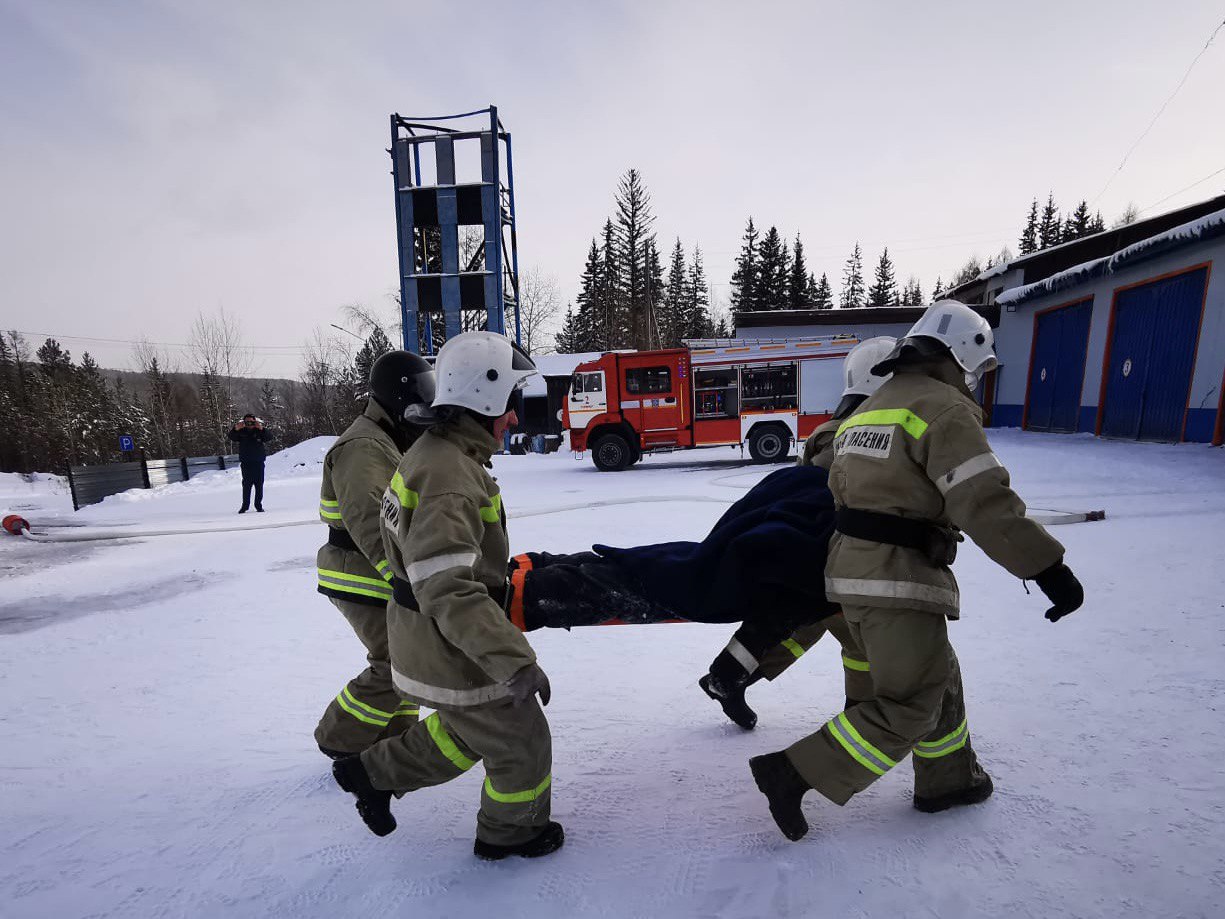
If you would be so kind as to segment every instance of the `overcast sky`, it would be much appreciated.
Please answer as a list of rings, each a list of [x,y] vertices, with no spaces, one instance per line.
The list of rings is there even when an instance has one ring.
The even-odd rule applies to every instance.
[[[566,297],[573,296],[588,243],[609,212],[618,175],[631,165],[641,170],[652,196],[663,251],[676,239],[703,248],[716,295],[722,300],[746,217],[802,235],[813,269],[834,281],[856,239],[872,263],[887,244],[902,277],[917,274],[925,291],[975,253],[985,257],[1016,241],[1030,199],[1049,190],[1067,207],[1098,194],[1225,13],[1223,0],[1052,2],[540,3],[83,2],[0,0],[0,327],[60,336],[75,356],[88,349],[106,366],[131,367],[130,347],[78,337],[184,342],[194,315],[222,307],[239,316],[263,374],[297,376],[301,346],[315,328],[340,319],[340,305],[357,302],[390,313],[397,281],[392,192],[387,154],[389,114],[436,115],[496,104],[514,138],[521,263],[556,275]],[[1225,31],[1096,205],[1110,220],[1130,202],[1149,206],[1225,165]],[[1164,202],[1153,213],[1207,197],[1225,187],[1225,174]]]

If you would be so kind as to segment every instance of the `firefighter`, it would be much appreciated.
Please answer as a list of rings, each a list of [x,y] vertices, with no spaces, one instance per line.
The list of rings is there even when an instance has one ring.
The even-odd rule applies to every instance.
[[[962,303],[946,300],[933,304],[874,372],[894,376],[838,427],[830,484],[837,507],[837,531],[826,562],[826,594],[841,605],[851,632],[866,651],[876,697],[834,717],[817,732],[782,751],[752,758],[750,768],[779,828],[792,841],[803,837],[809,829],[800,802],[810,788],[841,806],[913,751],[915,778],[913,806],[924,813],[981,802],[992,794],[992,782],[978,763],[970,741],[959,666],[947,635],[947,621],[959,616],[959,592],[950,567],[962,529],[995,561],[1020,579],[1033,579],[1052,602],[1045,617],[1053,622],[1081,607],[1084,589],[1063,561],[1064,548],[1039,525],[1024,516],[1025,506],[1009,486],[1009,475],[986,442],[979,409],[970,395],[983,374],[996,366],[990,325]]]
[[[452,780],[483,760],[485,774],[474,853],[484,859],[545,856],[564,844],[563,827],[550,820],[551,736],[541,705],[550,699],[549,682],[524,634],[508,621],[503,611],[509,547],[501,493],[486,469],[505,432],[518,421],[514,405],[518,390],[536,370],[529,357],[504,337],[490,332],[468,332],[449,340],[438,353],[432,427],[406,452],[382,499],[383,544],[394,578],[388,620],[393,683],[406,700],[435,709],[429,717],[375,743],[360,755],[339,760],[332,769],[339,786],[357,797],[357,810],[368,827],[380,837],[396,829],[389,798]]]
[[[743,698],[747,688],[763,678],[772,681],[791,666],[828,631],[842,646],[846,709],[873,696],[867,659],[841,616],[835,615],[801,627],[781,643],[773,645],[763,654],[757,651],[752,630],[740,629],[711,665],[710,672],[699,680],[699,685],[708,696],[719,703],[725,714],[735,723],[746,730],[755,728],[758,716]],[[848,354],[844,363],[846,385],[832,417],[816,429],[806,440],[797,464],[817,466],[828,471],[832,462],[834,436],[839,425],[889,377],[873,374],[872,368],[887,356],[896,344],[896,339],[887,335],[864,340]]]
[[[317,551],[318,591],[328,597],[354,630],[368,653],[368,668],[346,684],[325,711],[313,735],[322,753],[334,759],[363,751],[384,734],[401,730],[407,720],[417,720],[417,705],[401,700],[392,685],[385,610],[392,591],[379,525],[382,495],[402,456],[422,429],[404,418],[409,407],[432,402],[435,388],[433,370],[423,358],[405,351],[392,351],[378,358],[371,368],[366,409],[333,444],[324,458],[319,514],[328,527],[328,542]]]

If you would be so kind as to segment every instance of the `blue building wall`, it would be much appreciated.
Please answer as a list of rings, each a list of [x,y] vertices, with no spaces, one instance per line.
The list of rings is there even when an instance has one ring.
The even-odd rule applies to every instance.
[[[1119,289],[1208,263],[1208,281],[1184,434],[1185,441],[1211,443],[1216,425],[1225,365],[1225,240],[1218,238],[1201,244],[1189,245],[1170,254],[1135,265],[1123,271],[1088,280],[1074,288],[1002,309],[996,340],[1000,363],[992,425],[1002,427],[1020,427],[1023,423],[1036,313],[1092,297],[1093,302],[1087,355],[1077,430],[1092,433],[1096,430],[1104,361],[1109,337],[1112,305]]]

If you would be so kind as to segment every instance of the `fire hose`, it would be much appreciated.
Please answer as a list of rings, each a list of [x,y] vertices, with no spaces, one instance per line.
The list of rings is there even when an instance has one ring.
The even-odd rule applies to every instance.
[[[237,532],[316,525],[321,522],[316,518],[232,525],[158,529],[129,529],[118,527],[93,529],[85,522],[39,523],[40,529],[50,528],[87,530],[88,532],[34,533],[30,522],[18,515],[12,514],[3,518],[2,525],[6,532],[37,542],[78,542]],[[581,502],[516,513],[514,519],[524,519],[598,507],[620,506],[647,503],[710,503],[728,505],[735,503],[730,499],[706,496],[671,496],[649,495]],[[1067,512],[1050,509],[1030,508],[1026,516],[1045,526],[1105,520],[1105,511]]]

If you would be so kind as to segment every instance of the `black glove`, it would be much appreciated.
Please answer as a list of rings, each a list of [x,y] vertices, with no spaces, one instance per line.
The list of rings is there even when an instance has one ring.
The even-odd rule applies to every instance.
[[[1054,605],[1044,615],[1052,623],[1080,608],[1084,600],[1084,589],[1071,570],[1061,560],[1039,574],[1034,579],[1037,585]]]
[[[533,663],[518,671],[507,680],[505,684],[509,692],[513,706],[518,707],[525,703],[534,695],[539,693],[541,704],[547,706],[551,696],[551,690],[548,678],[544,672],[537,664]]]

